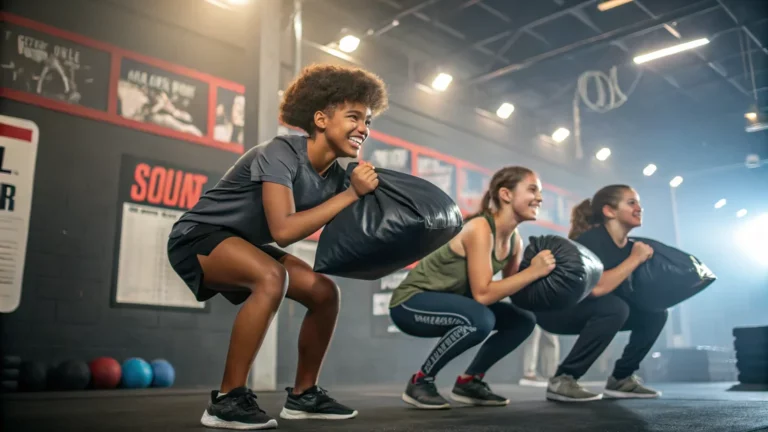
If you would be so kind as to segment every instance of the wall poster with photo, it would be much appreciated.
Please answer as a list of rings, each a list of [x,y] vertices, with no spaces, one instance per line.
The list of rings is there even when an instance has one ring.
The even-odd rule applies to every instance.
[[[121,61],[120,79],[117,84],[118,109],[116,113],[124,118],[144,123],[155,124],[174,131],[201,137],[207,135],[208,129],[209,84],[125,57]]]

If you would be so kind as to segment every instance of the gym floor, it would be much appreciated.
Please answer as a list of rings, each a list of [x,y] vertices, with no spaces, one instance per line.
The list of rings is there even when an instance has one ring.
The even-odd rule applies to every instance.
[[[431,412],[411,409],[398,398],[403,386],[379,386],[364,388],[333,388],[332,396],[357,408],[361,413],[356,419],[341,421],[290,421],[278,419],[279,429],[291,431],[499,431],[622,431],[676,431],[695,432],[714,431],[745,432],[768,431],[768,391],[734,391],[731,383],[677,384],[653,384],[665,394],[659,400],[609,400],[580,404],[566,404],[549,402],[543,399],[543,389],[506,385],[493,386],[498,392],[509,396],[511,404],[504,408],[484,408],[457,406],[450,410]],[[165,390],[130,390],[27,394],[6,394],[2,396],[3,426],[0,430],[11,432],[45,430],[61,432],[74,431],[173,431],[204,430],[198,421],[207,401],[208,391],[169,389]],[[285,392],[259,392],[259,403],[268,413],[277,416],[285,398]],[[445,396],[450,389],[441,389]]]

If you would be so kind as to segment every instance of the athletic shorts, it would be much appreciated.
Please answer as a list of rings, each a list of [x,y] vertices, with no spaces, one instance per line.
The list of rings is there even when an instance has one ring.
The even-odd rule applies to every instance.
[[[230,237],[240,237],[222,227],[203,224],[198,224],[182,235],[169,238],[167,248],[169,261],[173,269],[184,281],[193,293],[198,301],[206,301],[219,293],[235,305],[243,303],[249,296],[251,292],[221,292],[206,287],[203,282],[203,271],[196,255],[209,255],[221,242]],[[278,248],[270,245],[253,245],[278,261],[288,253]]]

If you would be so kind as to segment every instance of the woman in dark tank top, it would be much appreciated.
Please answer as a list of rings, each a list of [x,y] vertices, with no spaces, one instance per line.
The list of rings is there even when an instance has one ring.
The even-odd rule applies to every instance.
[[[533,330],[535,323],[533,314],[501,301],[534,281],[550,273],[555,265],[551,251],[543,251],[534,258],[529,268],[519,271],[523,250],[522,240],[515,230],[520,223],[536,219],[541,202],[541,183],[535,173],[524,167],[506,167],[495,173],[483,198],[480,213],[469,217],[462,231],[454,238],[419,262],[395,291],[390,302],[390,315],[395,325],[406,334],[417,337],[440,339],[419,369],[410,379],[402,398],[407,403],[422,409],[450,409],[450,405],[438,392],[434,382],[436,375],[450,360],[486,340],[465,373],[458,377],[451,394],[453,400],[474,405],[505,406],[509,400],[492,392],[483,378],[491,367],[521,344]],[[503,280],[493,281],[493,275],[501,270]],[[493,329],[498,331],[488,338]]]
[[[587,298],[573,308],[561,311],[537,313],[537,323],[548,332],[558,334],[579,335],[577,342],[558,368],[554,377],[550,378],[546,395],[547,399],[565,402],[582,402],[602,399],[603,393],[595,393],[580,386],[577,381],[583,376],[620,330],[632,331],[629,342],[606,384],[604,393],[615,398],[654,398],[660,396],[659,392],[643,385],[634,373],[661,333],[667,318],[667,312],[645,312],[632,307],[615,294],[620,287],[629,285],[631,273],[642,263],[652,256],[653,250],[646,244],[629,240],[628,233],[642,224],[642,210],[637,192],[627,185],[610,185],[597,192],[593,198],[584,201],[572,211],[572,226],[569,237],[587,247],[603,262],[604,272],[600,280]]]

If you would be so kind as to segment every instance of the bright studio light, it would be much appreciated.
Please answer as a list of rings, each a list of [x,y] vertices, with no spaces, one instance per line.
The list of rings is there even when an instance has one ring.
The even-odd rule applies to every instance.
[[[699,39],[676,45],[656,51],[638,56],[633,59],[636,64],[640,64],[671,55],[702,46],[708,44],[709,40],[706,38]]]
[[[552,138],[554,141],[559,143],[564,141],[570,134],[569,130],[563,127],[559,128],[552,134]]]
[[[608,159],[611,154],[611,150],[609,148],[605,147],[603,148],[602,148],[597,152],[595,157],[600,161],[604,161]]]
[[[514,105],[505,102],[497,109],[496,114],[499,117],[503,119],[508,119],[514,111]]]
[[[597,8],[602,12],[615,8],[631,2],[634,0],[608,0],[598,4]]]
[[[643,170],[643,174],[646,176],[650,176],[654,174],[655,173],[657,169],[656,165],[652,164],[648,164]]]
[[[445,73],[439,73],[432,83],[432,88],[439,91],[444,91],[448,88],[454,78],[450,75]]]
[[[669,183],[671,187],[675,188],[679,186],[683,182],[683,178],[680,176],[676,176]]]
[[[358,37],[351,35],[345,35],[339,42],[339,49],[346,53],[350,53],[356,50],[360,44],[360,40]]]
[[[739,209],[741,210],[737,211],[736,216],[739,218],[741,218],[747,215],[748,211],[745,209]]]
[[[765,246],[768,242],[768,213],[765,213],[753,219],[746,221],[741,227],[736,230],[735,239],[740,247],[744,252],[746,256],[751,258],[757,262],[762,264],[768,266],[768,250]]]
[[[727,202],[724,198],[717,201],[714,206],[717,209],[719,209],[725,206]]]

